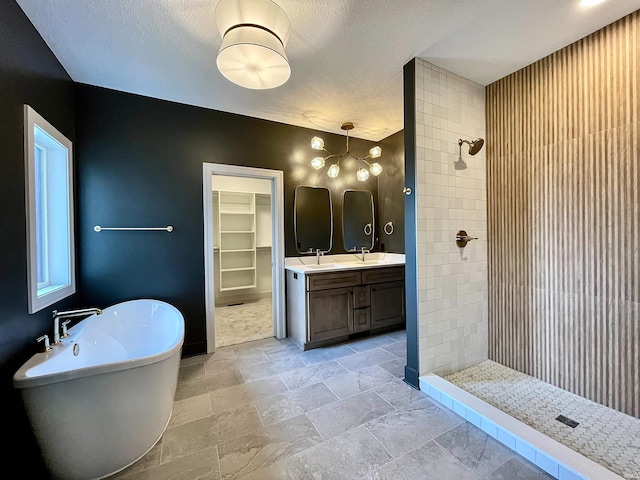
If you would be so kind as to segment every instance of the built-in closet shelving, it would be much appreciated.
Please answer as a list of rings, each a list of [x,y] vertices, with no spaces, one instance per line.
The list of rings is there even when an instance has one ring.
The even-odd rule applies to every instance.
[[[268,194],[255,193],[255,200],[256,224],[256,239],[258,251],[266,249],[270,251],[272,240],[271,221],[272,223],[271,212],[271,196]]]
[[[220,291],[238,290],[256,287],[256,234],[255,193],[222,191],[217,194],[219,203],[218,210],[219,219],[218,240],[220,265],[219,274],[219,285]]]
[[[266,254],[270,259],[271,243],[271,202],[270,195],[258,193],[220,190],[213,192],[214,206],[217,210],[218,218],[214,252],[218,256],[219,274],[218,288],[221,293],[236,290],[254,289],[258,287],[258,258]]]

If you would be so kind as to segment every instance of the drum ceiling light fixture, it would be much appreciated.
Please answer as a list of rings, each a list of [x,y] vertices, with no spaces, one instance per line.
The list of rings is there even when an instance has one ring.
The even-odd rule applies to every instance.
[[[285,50],[290,31],[290,22],[284,11],[271,0],[220,0],[215,9],[214,15],[217,27],[222,37],[222,43],[217,56],[217,67],[224,77],[236,84],[249,89],[268,89],[277,87],[285,83],[290,78],[291,70]]]

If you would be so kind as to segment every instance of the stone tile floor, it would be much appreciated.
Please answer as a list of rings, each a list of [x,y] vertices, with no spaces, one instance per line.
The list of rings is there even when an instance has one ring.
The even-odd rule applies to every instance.
[[[217,349],[216,353],[183,359],[171,420],[162,438],[146,456],[110,479],[194,480],[199,479],[223,480],[252,479],[258,480],[305,479],[392,479],[405,480],[433,478],[438,480],[521,479],[547,479],[551,477],[465,420],[402,381],[406,352],[405,334],[403,330],[302,352],[291,340],[270,338]]]
[[[628,480],[640,480],[640,420],[557,387],[543,381],[490,360],[488,360],[443,378],[517,419],[561,443]],[[576,428],[572,428],[556,420],[557,415],[563,415],[580,423]]]
[[[216,332],[216,348],[273,337],[274,333],[272,305],[272,299],[270,297],[229,305],[215,306]]]

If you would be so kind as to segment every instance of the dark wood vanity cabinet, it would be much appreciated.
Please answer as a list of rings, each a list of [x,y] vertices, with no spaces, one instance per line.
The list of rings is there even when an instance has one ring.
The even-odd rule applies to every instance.
[[[404,282],[405,281],[397,281],[395,282],[388,282],[371,285],[371,328],[383,327],[405,322]],[[401,298],[401,303],[397,300]]]
[[[319,341],[347,335],[352,332],[353,318],[353,289],[350,287],[345,287],[309,292],[308,295],[308,319],[309,341]]]
[[[351,334],[405,324],[404,266],[391,266],[335,272],[323,272],[302,274],[287,270],[287,315],[288,335],[305,350],[314,347],[346,339]]]

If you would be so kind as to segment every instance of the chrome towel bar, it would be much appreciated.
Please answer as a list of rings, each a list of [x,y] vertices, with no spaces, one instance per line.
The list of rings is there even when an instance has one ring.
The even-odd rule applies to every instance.
[[[139,227],[141,228],[133,227],[104,227],[97,225],[93,228],[95,232],[108,231],[160,231],[173,232],[174,227],[170,225],[166,227]]]

